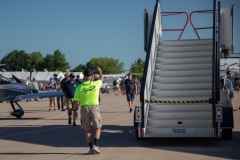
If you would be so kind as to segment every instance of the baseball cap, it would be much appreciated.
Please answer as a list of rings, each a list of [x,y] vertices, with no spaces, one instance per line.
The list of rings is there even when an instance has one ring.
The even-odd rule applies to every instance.
[[[91,76],[93,75],[93,71],[90,69],[85,69],[84,72],[84,76],[88,76],[86,77]]]
[[[58,75],[56,74],[55,72],[53,75],[54,77]]]
[[[51,76],[50,80],[54,80],[53,76],[52,78]]]
[[[126,75],[132,75],[132,73],[130,72]]]
[[[73,73],[72,72],[69,76],[69,77],[74,78],[75,78],[75,74]]]

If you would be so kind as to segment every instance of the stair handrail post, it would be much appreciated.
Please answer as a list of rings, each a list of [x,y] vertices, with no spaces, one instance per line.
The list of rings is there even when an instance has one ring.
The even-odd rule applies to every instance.
[[[216,0],[214,0],[213,9],[213,45],[213,49],[212,54],[213,52],[212,59],[212,107],[213,123],[214,121],[213,126],[215,129],[215,134],[217,138],[221,137],[220,133],[221,125],[221,121],[218,121],[218,119],[217,115],[220,114],[221,116],[222,112],[222,111],[219,113],[218,114],[216,109],[219,108],[221,109],[220,100],[220,23],[220,2],[219,0],[217,5]],[[217,19],[218,20],[218,24],[217,21]],[[215,17],[218,17],[218,19],[217,18]]]
[[[150,86],[150,84],[149,82],[152,81],[148,79],[150,73],[152,75],[153,69],[151,65],[152,65],[152,60],[155,59],[150,56],[155,56],[150,54],[153,54],[154,54],[157,48],[155,47],[158,45],[158,41],[159,35],[157,35],[157,39],[154,34],[154,33],[156,26],[156,21],[158,10],[158,6],[160,6],[159,1],[160,0],[156,0],[156,4],[155,4],[153,16],[151,26],[149,37],[149,40],[147,44],[147,52],[145,61],[144,70],[141,86],[142,86],[140,92],[140,100],[142,107],[141,106],[142,112],[142,121],[141,126],[143,130],[145,127],[145,112],[146,108],[145,105],[147,105],[146,101],[146,98],[150,98],[150,91],[148,87],[146,92],[146,87]],[[155,43],[153,43],[153,40],[155,40]],[[153,53],[152,53],[152,49],[154,49]],[[157,24],[160,25],[161,25],[161,23]],[[144,137],[144,135],[141,136]],[[159,18],[161,18],[160,16]],[[150,69],[150,72],[149,71]],[[148,82],[148,85],[147,83]]]

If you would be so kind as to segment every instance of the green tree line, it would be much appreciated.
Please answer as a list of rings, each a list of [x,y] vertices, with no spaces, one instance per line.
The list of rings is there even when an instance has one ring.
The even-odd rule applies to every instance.
[[[5,69],[5,70],[10,71],[20,71],[23,69],[29,70],[34,68],[37,71],[44,71],[42,70],[46,69],[49,71],[54,71],[58,70],[63,72],[68,68],[72,68],[66,59],[65,54],[63,54],[60,50],[56,50],[51,54],[47,54],[45,57],[39,52],[26,53],[25,51],[21,50],[13,50],[5,55],[1,60],[0,63],[2,64],[6,64]],[[119,61],[120,60],[110,57],[101,57],[97,58],[93,58],[85,64],[80,64],[76,67],[70,70],[73,72],[83,72],[85,68],[89,68],[96,69],[96,66],[99,66],[102,70],[104,74],[119,74],[124,72],[124,63]],[[142,74],[144,69],[144,62],[142,59],[138,58],[136,61],[131,64],[130,70],[133,74],[134,73]]]

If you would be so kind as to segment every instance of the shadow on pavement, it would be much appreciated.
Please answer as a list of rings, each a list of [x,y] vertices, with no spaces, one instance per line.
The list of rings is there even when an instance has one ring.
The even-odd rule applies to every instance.
[[[239,159],[240,153],[239,154],[240,142],[240,132],[233,132],[233,140],[221,140],[206,138],[163,138],[151,139],[137,140],[135,136],[135,132],[132,126],[103,125],[102,132],[99,144],[102,147],[110,147],[114,148],[123,147],[135,147],[148,148],[158,150],[164,150],[195,154],[204,155],[215,157],[227,158],[234,159]],[[0,127],[0,139],[34,144],[47,146],[58,147],[89,147],[85,139],[84,133],[80,126],[75,127],[66,125],[51,125],[47,126],[28,126],[6,127]],[[57,154],[55,153],[0,153],[0,154]],[[59,154],[70,154],[68,153],[56,153]]]

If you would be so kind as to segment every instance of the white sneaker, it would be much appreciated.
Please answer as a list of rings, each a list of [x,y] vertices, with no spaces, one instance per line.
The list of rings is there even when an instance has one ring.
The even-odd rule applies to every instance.
[[[92,151],[93,150],[95,154],[100,154],[101,153],[98,147],[98,146],[93,145]]]
[[[94,149],[90,149],[88,152],[88,154],[94,154],[96,153],[92,150]]]

